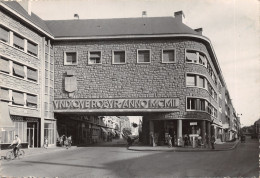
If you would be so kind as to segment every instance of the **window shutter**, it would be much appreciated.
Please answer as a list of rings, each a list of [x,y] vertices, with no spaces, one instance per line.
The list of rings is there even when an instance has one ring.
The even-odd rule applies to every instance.
[[[0,28],[0,40],[5,42],[9,42],[9,31],[1,27]]]
[[[9,97],[9,91],[10,90],[6,89],[1,88],[0,93],[1,91],[0,96],[1,99],[9,101],[10,100]]]
[[[15,104],[24,105],[24,97],[23,93],[15,92],[13,90],[13,101]]]
[[[23,66],[13,63],[13,66],[14,74],[22,77],[25,77],[24,68]]]
[[[38,54],[38,45],[32,43],[28,41],[27,45],[28,43],[28,48],[26,49],[37,56]]]
[[[23,38],[16,36],[18,35],[13,35],[13,43],[18,46],[24,49],[24,39],[21,39]]]
[[[5,72],[10,73],[9,65],[9,61],[2,58],[0,58],[0,71],[1,71]]]
[[[28,103],[37,104],[37,96],[27,94],[27,101]]]
[[[27,78],[32,80],[37,81],[38,79],[38,74],[37,70],[32,70],[34,69],[27,68]]]

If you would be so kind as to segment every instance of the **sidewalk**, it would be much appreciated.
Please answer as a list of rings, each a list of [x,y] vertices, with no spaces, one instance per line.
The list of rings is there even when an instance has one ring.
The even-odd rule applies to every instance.
[[[235,149],[240,142],[238,139],[237,141],[233,142],[227,142],[219,144],[215,144],[215,149],[207,148],[201,148],[183,147],[176,147],[168,148],[168,146],[167,145],[163,146],[158,146],[154,147],[148,146],[137,146],[135,145],[130,147],[129,150],[136,151],[166,151],[183,152],[193,152],[210,151],[226,151],[230,150]]]
[[[32,155],[42,154],[47,153],[58,151],[68,150],[64,147],[48,147],[47,149],[43,148],[23,148],[21,149],[25,151],[25,157]],[[6,150],[1,150],[0,152],[1,160],[4,159],[5,159],[6,153],[12,149],[8,149]],[[73,146],[70,148],[68,149],[73,149],[77,147],[75,146]]]

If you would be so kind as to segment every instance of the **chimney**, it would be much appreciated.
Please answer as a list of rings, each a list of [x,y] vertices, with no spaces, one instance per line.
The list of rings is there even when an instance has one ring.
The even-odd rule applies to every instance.
[[[199,35],[202,35],[203,29],[204,28],[196,28],[198,29],[194,29],[194,31],[198,32]]]
[[[146,11],[142,11],[142,17],[147,17],[147,12]]]
[[[21,0],[23,1],[18,1],[22,7],[26,10],[29,15],[31,15],[31,0]]]
[[[79,15],[78,14],[74,14],[74,19],[80,20],[79,19]]]
[[[179,21],[183,23],[185,18],[185,16],[183,12],[184,11],[178,11],[174,13],[175,18]]]

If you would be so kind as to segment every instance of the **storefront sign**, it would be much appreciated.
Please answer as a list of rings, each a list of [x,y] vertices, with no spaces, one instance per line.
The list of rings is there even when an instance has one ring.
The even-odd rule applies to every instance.
[[[57,110],[71,109],[75,110],[84,109],[95,109],[93,110],[100,109],[152,109],[176,109],[179,105],[179,99],[177,98],[158,98],[154,99],[76,99],[54,100],[54,109]]]
[[[197,122],[190,122],[191,127],[193,125],[197,125]]]

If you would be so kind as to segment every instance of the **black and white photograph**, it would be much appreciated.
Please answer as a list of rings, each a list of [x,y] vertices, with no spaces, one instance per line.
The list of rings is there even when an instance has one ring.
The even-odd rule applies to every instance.
[[[81,0],[0,0],[0,165],[0,178],[34,178],[38,177],[61,178],[155,178],[216,177],[259,177],[260,107],[260,0]]]

